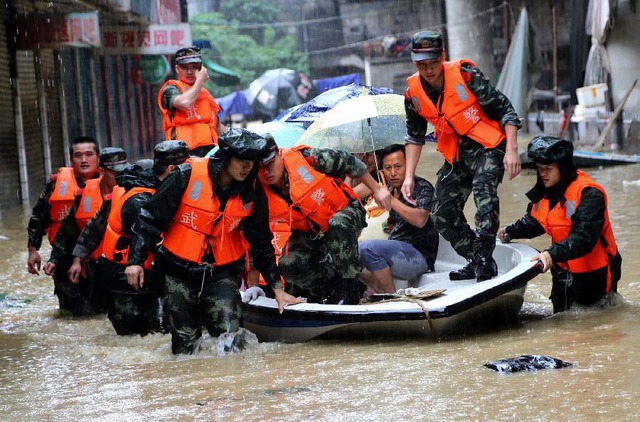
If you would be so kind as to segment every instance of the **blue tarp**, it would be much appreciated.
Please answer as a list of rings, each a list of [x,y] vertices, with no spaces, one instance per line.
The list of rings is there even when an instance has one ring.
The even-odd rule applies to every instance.
[[[246,99],[245,95],[240,91],[236,91],[221,98],[215,99],[223,110],[219,113],[219,117],[222,121],[226,117],[235,114],[249,115],[252,114],[252,110]]]
[[[318,93],[322,93],[330,89],[351,84],[362,84],[361,77],[359,73],[354,73],[341,76],[329,78],[322,79],[318,79],[313,81]]]

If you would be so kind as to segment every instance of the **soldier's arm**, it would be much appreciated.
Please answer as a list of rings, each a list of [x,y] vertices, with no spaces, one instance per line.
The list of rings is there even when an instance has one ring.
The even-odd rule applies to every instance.
[[[40,249],[43,237],[47,228],[51,225],[50,207],[49,200],[55,186],[55,181],[51,180],[46,185],[44,189],[41,193],[35,205],[32,210],[32,214],[28,223],[27,232],[28,230],[28,247],[36,250]]]
[[[81,232],[75,245],[72,252],[73,256],[78,257],[84,260],[89,258],[92,252],[97,249],[103,239],[106,228],[108,216],[111,208],[111,201],[104,201],[104,202],[96,213]]]
[[[80,196],[77,195],[67,215],[61,223],[61,226],[56,235],[53,242],[51,255],[48,261],[57,265],[60,263],[60,259],[65,255],[70,255],[72,251],[80,232],[79,228],[75,219],[75,215],[79,205],[80,200]]]

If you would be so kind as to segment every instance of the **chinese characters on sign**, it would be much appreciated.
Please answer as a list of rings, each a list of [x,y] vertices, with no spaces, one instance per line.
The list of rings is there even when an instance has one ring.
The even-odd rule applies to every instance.
[[[27,15],[16,20],[17,35],[16,40],[19,49],[25,49],[49,47],[55,48],[64,45],[80,47],[101,47],[98,15],[97,11],[92,13],[74,13],[63,15]]]
[[[102,29],[102,48],[96,52],[100,54],[115,54],[119,55],[126,54],[174,54],[176,50],[185,47],[190,46],[192,42],[190,24],[185,23],[170,25],[150,25],[144,28],[138,27],[107,27]]]

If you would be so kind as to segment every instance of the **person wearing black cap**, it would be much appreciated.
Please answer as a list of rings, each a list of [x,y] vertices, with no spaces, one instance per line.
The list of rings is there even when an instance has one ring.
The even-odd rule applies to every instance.
[[[45,187],[33,209],[28,225],[28,273],[38,275],[42,261],[39,252],[45,233],[51,245],[62,222],[75,200],[77,190],[84,187],[86,180],[99,177],[99,147],[96,139],[86,136],[81,136],[72,140],[69,150],[69,160],[72,167],[61,167],[56,174],[50,175],[50,180]],[[56,293],[61,311],[80,308],[83,302],[82,295],[77,286],[73,285],[68,281],[67,270],[71,264],[70,257],[66,256],[55,263],[60,270],[53,273],[53,277]]]
[[[84,187],[76,192],[76,196],[69,212],[62,222],[53,242],[51,256],[43,269],[46,274],[53,275],[64,268],[58,268],[58,263],[72,260],[72,251],[83,229],[100,208],[103,202],[110,199],[113,188],[116,186],[115,175],[129,167],[126,154],[123,149],[115,147],[107,147],[100,150],[100,178],[87,180]],[[87,277],[76,277],[71,273],[72,265],[67,272],[69,277],[67,281],[68,286],[58,286],[56,294],[60,297],[67,296],[67,291],[72,293],[65,308],[74,316],[91,315],[105,311],[97,302],[92,302],[91,295],[93,266],[91,262],[87,269]],[[101,255],[97,249],[92,257],[93,262]]]
[[[149,202],[142,209],[133,230],[145,240],[131,245],[126,273],[130,286],[144,285],[143,264],[147,258],[147,252],[160,242],[163,233],[162,245],[156,250],[155,261],[162,274],[167,296],[167,311],[170,331],[172,335],[172,352],[176,354],[193,353],[204,326],[213,338],[225,333],[237,333],[241,323],[241,299],[239,290],[246,265],[247,252],[244,239],[248,242],[254,264],[274,291],[281,313],[286,304],[301,302],[282,290],[269,228],[267,198],[259,185],[254,185],[258,168],[254,164],[271,154],[263,137],[246,129],[230,128],[219,139],[218,150],[209,158],[193,158],[171,174]],[[233,344],[239,348],[243,342],[241,334]]]
[[[417,72],[407,79],[408,88],[404,95],[407,126],[406,143],[406,178],[401,190],[405,200],[412,202],[415,171],[425,139],[428,123],[434,125],[438,151],[446,158],[439,172],[435,187],[434,205],[431,216],[438,231],[468,263],[464,268],[450,272],[450,280],[475,279],[480,282],[498,275],[497,265],[492,257],[499,225],[499,208],[498,187],[506,170],[510,181],[520,173],[521,165],[517,150],[517,131],[521,124],[515,110],[506,96],[497,90],[470,60],[445,61],[446,54],[441,34],[433,31],[420,31],[413,36],[411,53]],[[472,192],[476,206],[475,229],[471,228],[464,215],[464,205]]]
[[[178,50],[175,55],[175,69],[178,79],[167,81],[161,88],[158,95],[158,103],[163,117],[162,126],[166,139],[173,140],[179,139],[188,143],[192,156],[203,156],[217,144],[218,136],[225,131],[225,126],[220,122],[218,114],[221,110],[211,93],[203,86],[209,77],[207,70],[202,64],[202,56],[198,47],[194,46]]]
[[[78,280],[82,267],[82,262],[87,260],[96,249],[100,248],[101,257],[97,259],[93,286],[94,300],[102,299],[102,307],[107,309],[108,317],[118,335],[143,335],[164,330],[163,317],[159,303],[161,292],[158,285],[149,282],[145,285],[130,286],[124,273],[126,265],[130,243],[138,240],[132,228],[142,207],[149,202],[155,191],[175,167],[185,161],[189,156],[188,145],[182,141],[164,141],[154,146],[154,157],[151,168],[144,168],[136,164],[116,175],[117,186],[113,190],[111,200],[105,201],[92,219],[83,229],[73,250],[74,262],[70,273],[73,282]],[[151,268],[151,258],[144,263],[148,281]]]
[[[616,244],[607,209],[607,196],[604,188],[585,173],[577,169],[573,162],[573,146],[570,141],[550,136],[536,136],[528,146],[528,156],[537,165],[537,180],[535,186],[526,194],[530,201],[525,215],[517,221],[499,230],[498,237],[503,243],[518,238],[533,238],[546,233],[551,236],[552,246],[533,257],[532,261],[540,260],[543,272],[552,269],[552,283],[551,298],[554,314],[569,309],[574,303],[587,306],[595,304],[610,292],[616,292],[621,273],[621,258]]]

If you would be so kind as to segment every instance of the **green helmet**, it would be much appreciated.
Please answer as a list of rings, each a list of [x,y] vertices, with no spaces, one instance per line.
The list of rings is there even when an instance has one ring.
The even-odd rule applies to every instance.
[[[556,137],[543,135],[534,137],[528,146],[528,157],[537,164],[564,163],[562,162],[572,161],[573,153],[573,146],[570,141]]]

